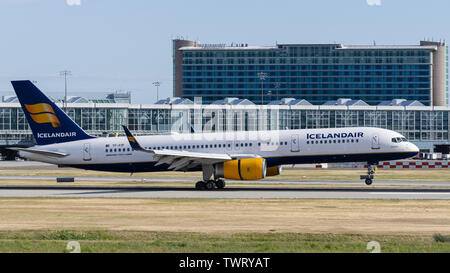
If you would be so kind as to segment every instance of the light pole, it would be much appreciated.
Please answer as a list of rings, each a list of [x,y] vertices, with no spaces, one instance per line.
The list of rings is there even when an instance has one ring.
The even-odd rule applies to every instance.
[[[60,76],[64,76],[65,84],[65,89],[64,106],[64,110],[66,113],[67,109],[67,76],[72,76],[71,71],[67,70],[62,70],[64,71],[60,71]]]
[[[261,105],[265,104],[264,103],[263,94],[264,96],[263,91],[263,84],[264,80],[268,77],[268,73],[263,72],[259,72],[257,75],[261,82]]]
[[[157,91],[157,101],[159,101],[159,87],[161,84],[161,82],[160,81],[156,81],[152,83],[155,87],[156,85]]]

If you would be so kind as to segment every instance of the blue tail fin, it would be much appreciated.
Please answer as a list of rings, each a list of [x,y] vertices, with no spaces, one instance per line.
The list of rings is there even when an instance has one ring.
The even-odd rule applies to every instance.
[[[46,96],[32,83],[27,80],[25,81],[13,81],[11,82],[16,93],[29,124],[37,144],[39,145],[43,145],[66,142],[93,138],[84,131],[68,116]]]

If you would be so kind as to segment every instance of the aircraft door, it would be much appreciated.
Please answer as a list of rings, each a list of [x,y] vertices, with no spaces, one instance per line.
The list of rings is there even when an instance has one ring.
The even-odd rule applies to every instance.
[[[300,150],[299,135],[291,135],[291,152],[299,152]]]
[[[83,146],[83,160],[86,161],[90,161],[92,159],[91,154],[91,148],[89,143],[85,143]]]
[[[380,149],[380,145],[379,136],[377,135],[373,135],[372,137],[372,141],[371,139],[372,143],[371,148],[374,149]]]

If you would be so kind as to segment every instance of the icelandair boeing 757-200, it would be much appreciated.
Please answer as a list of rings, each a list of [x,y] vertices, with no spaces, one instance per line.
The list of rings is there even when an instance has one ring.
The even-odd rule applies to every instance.
[[[282,165],[289,164],[323,163],[332,162],[368,162],[368,174],[360,176],[368,185],[372,184],[374,176],[374,166],[380,161],[410,158],[418,154],[419,149],[399,133],[384,129],[367,127],[285,130],[202,133],[138,136],[134,137],[124,125],[126,137],[92,137],[83,130],[33,84],[29,81],[13,81],[12,84],[26,116],[37,145],[29,148],[13,148],[19,151],[19,155],[27,159],[55,164],[62,167],[72,167],[89,170],[120,172],[189,171],[203,171],[203,180],[196,183],[196,189],[220,189],[225,187],[224,179],[239,180],[257,180],[280,174]]]

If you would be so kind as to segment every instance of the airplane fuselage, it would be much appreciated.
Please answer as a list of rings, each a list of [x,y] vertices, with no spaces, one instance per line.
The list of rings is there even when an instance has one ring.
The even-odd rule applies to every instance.
[[[312,129],[226,132],[140,136],[136,137],[140,144],[147,149],[156,150],[169,150],[221,154],[226,154],[233,158],[263,157],[266,161],[267,167],[289,164],[298,164],[340,162],[364,162],[375,163],[379,161],[409,158],[417,155],[418,149],[415,145],[407,141],[393,142],[394,138],[404,138],[400,133],[384,129],[368,127],[350,127],[346,128]],[[139,172],[168,171],[169,164],[157,165],[153,154],[132,149],[126,137],[107,137],[105,138],[95,138],[33,147],[39,149],[67,154],[65,157],[54,157],[21,151],[20,156],[30,159],[70,167],[92,170],[120,172]],[[190,167],[189,171],[201,170],[201,165]]]

